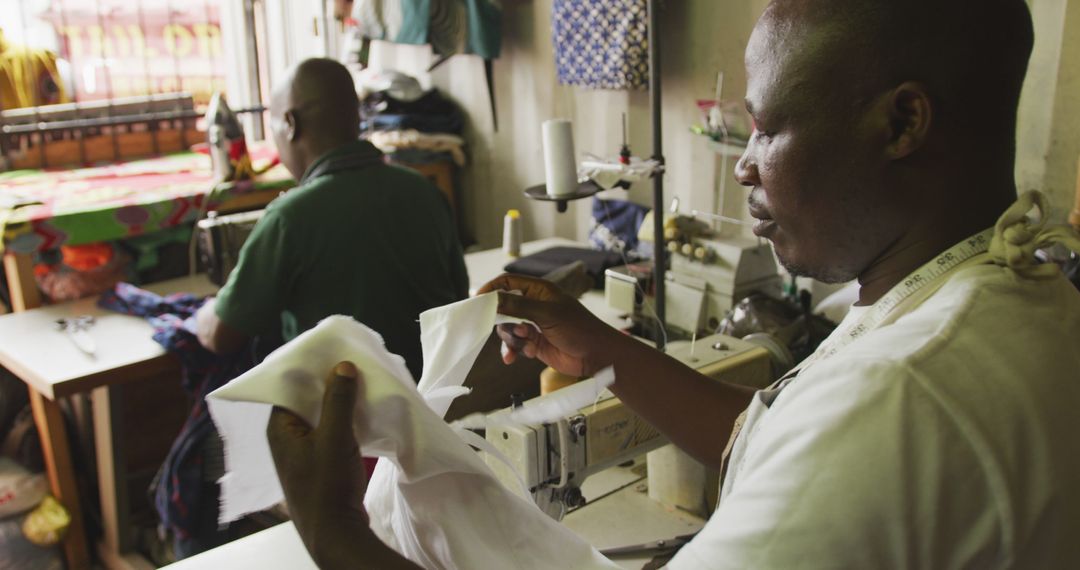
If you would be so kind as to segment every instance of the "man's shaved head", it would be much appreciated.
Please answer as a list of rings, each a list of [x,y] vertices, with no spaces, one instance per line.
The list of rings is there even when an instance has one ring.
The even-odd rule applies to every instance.
[[[813,49],[806,57],[831,61],[832,65],[845,67],[847,85],[868,92],[912,81],[923,83],[931,95],[940,126],[959,127],[970,134],[975,128],[980,136],[990,130],[1004,129],[1012,137],[1020,94],[1033,45],[1033,26],[1030,12],[1024,0],[775,0],[762,16],[762,25],[771,26],[780,33],[795,35],[786,44],[810,36]]]
[[[359,136],[359,105],[352,77],[343,65],[332,59],[315,58],[303,61],[289,71],[273,92],[270,110],[274,137],[283,161],[295,177],[299,178],[311,163],[323,153],[343,144],[357,140]]]

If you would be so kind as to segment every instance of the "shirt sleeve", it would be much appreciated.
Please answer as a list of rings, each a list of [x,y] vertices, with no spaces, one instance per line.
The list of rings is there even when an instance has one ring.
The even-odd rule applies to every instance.
[[[999,528],[987,479],[976,455],[955,419],[921,385],[912,371],[888,364],[831,362],[815,365],[813,377],[801,378],[784,390],[755,427],[742,433],[750,437],[743,460],[730,466],[738,472],[733,486],[700,534],[667,566],[672,570],[735,568],[952,568],[993,567],[999,552]]]
[[[250,336],[255,336],[274,329],[278,324],[296,275],[299,269],[288,254],[286,222],[271,208],[260,220],[241,249],[238,262],[225,285],[219,292],[215,306],[218,317],[228,325]]]

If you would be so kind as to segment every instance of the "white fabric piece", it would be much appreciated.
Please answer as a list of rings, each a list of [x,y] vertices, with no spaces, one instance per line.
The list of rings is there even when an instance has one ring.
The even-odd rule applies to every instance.
[[[591,154],[586,154],[583,159],[578,172],[579,176],[589,178],[603,189],[608,191],[621,182],[633,184],[652,177],[661,170],[659,162],[653,159],[644,160],[633,156],[629,165],[624,165],[617,159],[604,159]]]
[[[393,153],[401,150],[416,149],[450,153],[455,163],[459,166],[465,166],[467,159],[464,148],[465,140],[460,136],[444,133],[423,133],[413,129],[405,130],[379,131],[370,133],[367,137],[370,142],[380,150],[386,153]]]
[[[855,341],[836,354],[804,370],[768,406],[761,392],[752,401],[746,422],[733,449],[720,505],[701,533],[669,565],[670,569],[836,567],[844,568],[1080,568],[1080,543],[1071,535],[1080,522],[1080,459],[1068,434],[1080,432],[1080,372],[1080,295],[1053,267],[1040,267],[1031,279],[1015,268],[1029,266],[1011,259],[1006,263],[968,266],[948,275],[947,282],[920,306]],[[855,306],[838,332],[860,318],[865,308]]]
[[[615,382],[614,369],[610,366],[601,370],[591,378],[579,382],[526,402],[521,407],[501,410],[488,414],[472,414],[454,422],[454,428],[476,429],[524,425],[537,425],[556,422],[578,413],[580,409],[595,403],[604,391]]]
[[[208,396],[208,406],[225,443],[227,475],[222,479],[222,521],[275,505],[283,496],[264,433],[273,404],[290,409],[314,425],[318,424],[325,378],[337,361],[352,360],[364,374],[365,395],[357,400],[358,417],[366,418],[367,426],[354,426],[364,455],[382,457],[368,485],[365,502],[375,534],[397,551],[425,568],[563,568],[606,569],[617,568],[582,539],[501,484],[481,458],[441,419],[495,324],[508,320],[496,315],[497,295],[492,293],[422,313],[421,317],[425,369],[418,391],[402,359],[387,352],[376,332],[346,317],[330,317],[269,356],[263,363]],[[438,396],[426,403],[420,392]]]

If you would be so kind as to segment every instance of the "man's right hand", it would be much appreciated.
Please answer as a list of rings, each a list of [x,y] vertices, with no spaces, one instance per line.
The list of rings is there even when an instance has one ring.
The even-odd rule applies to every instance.
[[[496,331],[508,349],[504,354],[504,362],[510,364],[521,354],[530,358],[537,358],[562,373],[580,377],[589,376],[614,362],[617,342],[624,336],[594,316],[578,302],[547,281],[517,275],[505,274],[480,287],[478,294],[499,290],[499,313],[529,320],[536,324],[540,331],[527,324],[501,325]]]

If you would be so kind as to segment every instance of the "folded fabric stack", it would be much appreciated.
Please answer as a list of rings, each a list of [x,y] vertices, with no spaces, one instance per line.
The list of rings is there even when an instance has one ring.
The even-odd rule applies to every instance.
[[[376,92],[365,97],[362,106],[362,127],[368,139],[378,148],[390,156],[391,161],[410,164],[425,164],[451,161],[460,167],[465,164],[464,140],[460,135],[464,127],[464,116],[456,104],[442,96],[436,89],[430,89],[414,100],[399,99],[386,92]]]
[[[420,132],[416,130],[375,131],[369,135],[369,140],[382,151],[390,155],[392,161],[409,164],[423,164],[451,160],[459,166],[464,166],[466,161],[464,150],[464,140],[460,136],[447,134],[429,134]]]

